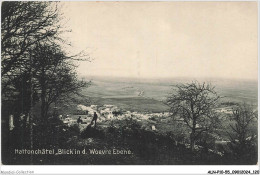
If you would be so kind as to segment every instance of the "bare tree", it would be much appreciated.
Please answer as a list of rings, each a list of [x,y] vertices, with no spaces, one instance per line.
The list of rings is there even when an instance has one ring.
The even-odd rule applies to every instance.
[[[191,150],[194,151],[194,146],[196,141],[202,133],[214,130],[216,126],[220,122],[218,116],[214,109],[216,107],[219,97],[215,91],[213,86],[209,84],[203,83],[201,84],[197,82],[194,82],[185,84],[176,85],[174,91],[167,99],[167,103],[170,107],[170,111],[172,114],[172,116],[182,118],[185,123],[191,131],[190,134],[190,142]]]
[[[69,31],[63,29],[61,21],[62,17],[59,11],[58,2],[39,2],[7,1],[2,3],[1,33],[1,49],[2,47],[1,59],[2,91],[4,104],[4,109],[9,109],[4,111],[8,111],[6,116],[12,113],[27,113],[30,108],[27,104],[31,104],[32,99],[29,98],[30,94],[41,93],[42,111],[47,111],[48,106],[66,93],[76,92],[79,87],[82,87],[85,83],[77,81],[77,79],[75,71],[73,72],[75,60],[85,61],[88,60],[88,56],[83,52],[75,55],[71,55],[63,50],[61,48],[60,44],[67,44],[65,40],[61,38],[61,33]],[[12,106],[17,106],[17,109],[14,110]],[[65,81],[65,76],[68,83],[62,82]],[[23,104],[22,108],[18,104]],[[32,81],[34,85],[31,87]],[[46,95],[50,96],[48,99]],[[42,116],[45,116],[42,112]]]
[[[231,124],[229,125],[231,130],[227,131],[228,134],[230,138],[231,143],[229,145],[232,151],[234,156],[243,162],[244,161],[248,162],[247,158],[252,158],[256,156],[257,154],[257,121],[258,119],[257,110],[254,110],[253,106],[251,106],[245,103],[241,104],[240,104],[233,108],[231,117],[230,118]]]
[[[61,39],[58,36],[61,31],[60,30],[61,26],[59,22],[60,20],[57,6],[57,2],[34,2],[30,1],[26,2],[20,1],[6,1],[2,3],[1,26],[1,60],[2,90],[2,94],[6,89],[11,84],[16,75],[20,75],[25,70],[24,65],[28,64],[28,53],[31,46],[38,42],[43,40],[48,41],[52,41]]]
[[[84,60],[88,60],[88,58],[84,59],[81,54],[77,55],[70,56],[62,50],[60,46],[53,43],[50,44],[46,43],[38,43],[30,52],[32,59],[31,70],[32,68],[35,87],[40,97],[39,98],[41,102],[41,118],[46,119],[49,108],[51,104],[60,100],[65,100],[73,94],[79,95],[80,89],[89,85],[90,84],[84,81],[79,81],[77,75],[75,71],[76,66],[73,64],[73,60],[78,59]]]

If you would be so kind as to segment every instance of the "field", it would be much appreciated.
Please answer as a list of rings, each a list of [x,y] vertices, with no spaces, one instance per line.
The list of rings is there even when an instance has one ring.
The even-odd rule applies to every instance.
[[[161,101],[156,100],[151,98],[152,99],[141,97],[126,97],[118,98],[120,97],[104,98],[100,98],[97,97],[93,98],[89,98],[91,99],[91,103],[98,105],[111,104],[117,106],[121,109],[128,111],[135,112],[133,111],[144,112],[161,112],[168,111],[168,106],[166,105]]]
[[[193,80],[187,79],[144,79],[122,78],[93,77],[85,77],[86,80],[91,80],[92,83],[91,86],[83,90],[83,94],[89,97],[92,104],[102,105],[105,104],[110,104],[115,105],[125,110],[141,112],[163,112],[168,110],[168,106],[164,104],[168,95],[173,92],[172,89],[174,85],[181,83],[191,82]],[[256,105],[257,103],[257,81],[239,80],[231,80],[213,79],[209,80],[205,80],[200,80],[203,81],[210,82],[215,88],[221,97],[221,101],[226,102],[245,102]]]

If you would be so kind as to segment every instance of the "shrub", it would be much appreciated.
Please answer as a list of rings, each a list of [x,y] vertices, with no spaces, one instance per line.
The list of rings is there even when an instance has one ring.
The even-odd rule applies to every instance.
[[[153,117],[149,117],[149,121],[150,120],[156,121],[156,120],[155,116],[151,116]]]
[[[81,137],[84,138],[100,138],[100,139],[105,137],[105,134],[103,130],[91,127],[91,125],[88,125],[86,129],[82,131],[84,132],[81,133]]]

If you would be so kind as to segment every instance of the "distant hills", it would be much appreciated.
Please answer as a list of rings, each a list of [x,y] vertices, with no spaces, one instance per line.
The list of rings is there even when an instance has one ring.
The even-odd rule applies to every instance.
[[[113,99],[124,98],[135,98],[139,97],[160,101],[164,101],[168,95],[168,94],[172,92],[172,86],[181,83],[185,83],[195,81],[194,79],[184,78],[164,78],[160,79],[130,78],[106,77],[93,76],[91,77],[82,77],[86,80],[91,80],[92,84],[89,88],[84,89],[83,91],[87,96],[95,98]],[[222,96],[225,97],[221,100],[226,101],[245,102],[253,104],[257,104],[257,100],[258,98],[257,94],[258,86],[258,82],[250,80],[241,80],[219,79],[211,79],[201,79],[196,81],[202,82],[205,81],[210,83],[216,87],[216,91]]]

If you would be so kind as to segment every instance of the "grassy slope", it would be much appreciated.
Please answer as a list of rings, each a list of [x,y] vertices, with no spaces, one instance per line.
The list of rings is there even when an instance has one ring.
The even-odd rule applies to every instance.
[[[101,105],[108,104],[112,104],[117,106],[121,109],[126,111],[130,111],[135,112],[133,111],[142,112],[161,112],[168,111],[168,106],[167,106],[162,102],[154,99],[150,99],[141,97],[137,97],[113,98],[101,98],[95,97],[97,98],[91,98],[91,100],[93,103],[94,104]]]

